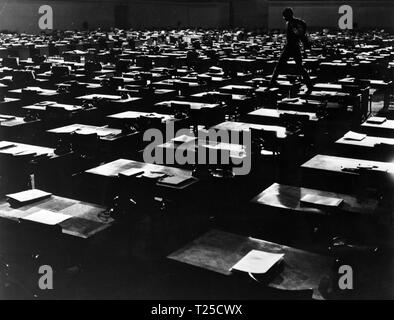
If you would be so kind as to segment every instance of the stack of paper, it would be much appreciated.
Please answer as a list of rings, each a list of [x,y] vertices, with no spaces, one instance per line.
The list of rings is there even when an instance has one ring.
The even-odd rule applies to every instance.
[[[366,134],[362,134],[351,131],[350,131],[346,133],[343,138],[346,140],[362,141],[362,140],[366,138],[367,135]]]
[[[331,207],[338,207],[343,201],[343,199],[331,197],[317,195],[309,194],[308,194],[303,197],[302,197],[300,202],[303,204],[309,205],[313,205]]]
[[[382,117],[370,117],[367,121],[367,123],[376,124],[380,124],[384,123],[387,119],[388,118]]]
[[[26,204],[37,201],[42,200],[51,196],[53,194],[37,189],[33,189],[29,190],[17,193],[5,195],[8,197],[9,201],[11,201],[15,202],[19,204]]]
[[[265,274],[283,258],[284,254],[271,253],[257,250],[252,250],[247,254],[238,262],[230,269],[254,274]]]

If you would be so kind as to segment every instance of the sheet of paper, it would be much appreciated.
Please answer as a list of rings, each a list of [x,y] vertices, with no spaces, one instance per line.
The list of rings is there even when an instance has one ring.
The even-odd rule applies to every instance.
[[[23,218],[23,219],[48,225],[56,225],[72,217],[72,216],[59,213],[47,210],[40,210]]]
[[[343,201],[343,199],[331,197],[322,196],[318,195],[308,194],[301,198],[301,203],[311,204],[323,206],[336,207],[340,205]]]
[[[170,185],[178,185],[187,181],[191,178],[190,177],[178,176],[170,176],[163,178],[160,182],[160,183]]]
[[[0,141],[0,150],[3,149],[9,148],[14,146],[16,145],[10,142]]]
[[[65,126],[67,127],[57,128],[49,131],[52,132],[60,134],[69,134],[78,130],[79,128],[76,126]]]
[[[17,118],[14,116],[4,115],[0,115],[0,120],[8,121],[9,120],[13,120]]]
[[[125,176],[128,177],[137,176],[144,173],[144,172],[145,171],[140,168],[132,168],[121,172],[119,175]]]
[[[193,141],[197,139],[195,138],[197,137],[185,135],[181,135],[181,136],[176,137],[170,140],[177,143],[188,143]]]
[[[244,256],[241,260],[234,265],[231,269],[245,272],[255,274],[263,274],[267,272],[279,261],[283,258],[284,254],[279,254],[266,252],[258,250],[251,250],[248,254]]]

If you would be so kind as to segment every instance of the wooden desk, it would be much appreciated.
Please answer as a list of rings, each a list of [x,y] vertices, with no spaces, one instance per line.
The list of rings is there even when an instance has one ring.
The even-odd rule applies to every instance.
[[[159,108],[161,112],[169,113],[173,113],[172,106],[173,103],[179,104],[181,105],[190,106],[190,115],[191,121],[195,124],[203,124],[207,126],[217,123],[224,120],[224,109],[221,104],[213,103],[203,103],[184,101],[166,101],[155,104],[155,109]]]
[[[81,152],[85,150],[90,150],[95,156],[102,156],[106,159],[115,159],[119,157],[125,156],[134,151],[135,153],[138,149],[138,146],[141,136],[138,131],[123,133],[121,129],[111,128],[107,126],[100,127],[89,125],[74,124],[53,129],[47,131],[49,143],[54,146],[56,145],[59,139],[61,139],[65,142],[78,145]],[[99,144],[97,146],[92,139],[89,145],[82,137],[87,134],[97,134]],[[79,141],[81,141],[81,145],[79,145]]]
[[[4,192],[16,192],[22,188],[25,188],[30,179],[30,175],[34,172],[35,185],[39,188],[44,188],[50,190],[62,190],[63,185],[59,181],[65,182],[66,176],[70,173],[72,166],[73,154],[69,153],[62,155],[55,155],[55,149],[28,144],[24,144],[12,141],[1,141],[2,144],[8,144],[11,146],[0,149],[0,158],[1,162],[0,169],[0,174],[3,178],[0,181],[3,185],[0,189],[2,194]]]
[[[271,131],[275,131],[279,139],[285,139],[287,136],[286,132],[286,128],[281,126],[263,125],[259,124],[255,124],[240,122],[235,122],[227,121],[222,123],[221,123],[212,127],[212,128],[216,130],[235,131],[233,132],[249,131],[251,128],[261,130]]]
[[[229,156],[230,165],[235,161],[239,161],[246,158],[248,156],[244,145],[231,143],[227,143],[223,142],[219,143],[214,141],[210,141],[202,140],[195,139],[195,140],[182,143],[181,144],[173,141],[169,141],[156,147],[157,150],[162,150],[164,155],[168,152],[181,152],[185,155],[189,153],[194,160],[194,163],[197,163],[199,147],[204,147],[206,150],[206,157],[208,157],[210,149],[215,151],[218,156],[216,162],[211,164],[213,166],[220,166],[220,156],[222,152],[228,152]],[[186,166],[194,166],[191,164],[186,164]],[[207,166],[211,165],[207,160]]]
[[[231,79],[229,78],[220,77],[216,76],[217,77],[213,76],[207,82],[210,87],[216,88],[227,85],[230,83],[231,83]],[[187,76],[179,78],[183,81],[198,83],[199,81],[198,77],[193,75],[189,75]]]
[[[22,105],[23,104],[21,99],[5,97],[3,101],[0,101],[0,111],[2,114],[13,115],[22,115],[20,108]]]
[[[0,114],[0,140],[5,139],[5,140],[10,139],[15,141],[26,142],[33,142],[36,136],[42,129],[42,124],[41,120],[25,121],[23,117],[18,117],[8,118],[8,116]]]
[[[173,176],[192,177],[192,171],[171,167],[166,166],[147,163],[124,159],[119,159],[86,171],[87,174],[98,177],[111,180],[118,177],[121,173],[127,170],[137,168],[135,169],[140,169],[145,172],[158,172],[163,173],[169,176]],[[179,189],[183,189],[188,187],[192,185],[199,180],[193,177],[191,180],[179,187],[169,187],[172,188]],[[159,181],[155,184],[160,185]]]
[[[277,102],[277,108],[281,110],[288,110],[300,112],[314,113],[324,106],[324,103],[320,101],[316,100],[303,99],[299,98],[294,98],[292,99],[284,99],[280,101]]]
[[[122,120],[126,121],[131,120],[135,120],[143,116],[150,116],[159,119],[161,119],[161,122],[164,123],[171,121],[176,121],[176,120],[173,115],[154,113],[143,112],[131,111],[126,111],[124,112],[115,114],[107,116],[108,119],[122,121]]]
[[[358,82],[367,84],[368,85],[372,88],[385,91],[384,92],[384,103],[383,108],[386,109],[389,107],[390,97],[390,89],[392,88],[393,82],[393,81],[376,80],[370,79],[359,79]],[[353,84],[357,83],[356,78],[342,78],[344,79],[339,79],[338,82],[342,84]]]
[[[11,146],[6,148],[0,149],[0,154],[2,155],[6,155],[15,156],[27,154],[32,154],[32,158],[36,156],[43,156],[45,155],[51,158],[59,157],[58,156],[54,154],[54,149],[50,148],[33,145],[14,142],[8,141],[0,141],[3,143],[9,143],[13,145]]]
[[[104,112],[105,115],[113,114],[115,112],[120,112],[129,110],[133,108],[139,106],[143,99],[139,97],[131,97],[124,99],[120,96],[116,95],[98,94],[90,94],[92,95],[87,95],[75,98],[78,100],[81,101],[87,100],[85,101],[97,101],[97,107]]]
[[[73,123],[82,123],[94,125],[98,125],[103,123],[101,115],[97,107],[93,107],[85,108],[79,105],[58,103],[54,101],[44,101],[31,105],[24,106],[22,109],[23,110],[39,116],[44,122],[45,129],[51,129]]]
[[[371,216],[387,213],[387,208],[382,207],[378,200],[365,198],[358,198],[352,195],[325,191],[321,190],[286,185],[274,183],[251,200],[253,204],[284,209],[290,213],[321,215],[330,215],[333,213],[333,209],[327,208],[320,208],[308,206],[301,204],[300,201],[305,195],[315,195],[343,199],[341,206],[335,209],[335,214],[353,214]]]
[[[252,123],[260,124],[275,125],[281,125],[280,115],[285,114],[290,114],[294,115],[307,116],[309,117],[309,121],[316,124],[319,120],[315,113],[307,112],[303,112],[287,110],[279,110],[271,109],[261,108],[247,114],[244,118],[245,121]]]
[[[322,298],[318,290],[319,285],[322,278],[330,274],[333,266],[333,259],[328,257],[270,242],[249,237],[242,236],[216,230],[212,230],[178,250],[170,254],[167,258],[183,263],[212,271],[227,276],[231,276],[232,272],[230,270],[237,262],[251,250],[260,250],[275,253],[284,253],[284,270],[269,283],[268,286],[279,289],[288,290],[299,290],[314,289],[314,299],[320,299]]]
[[[44,101],[42,102],[30,105],[25,106],[21,109],[33,111],[38,114],[42,115],[43,114],[48,110],[47,106],[50,106],[50,108],[57,108],[60,110],[58,111],[63,111],[67,113],[72,113],[77,112],[83,110],[82,106],[67,104],[58,103],[54,101]]]
[[[373,161],[369,160],[323,155],[319,154],[306,162],[301,166],[303,175],[303,184],[308,187],[328,189],[346,193],[350,190],[354,190],[355,193],[359,187],[363,187],[360,183],[360,173],[364,172],[370,174],[375,174],[376,176],[389,178],[394,177],[394,164],[390,162]],[[374,166],[373,169],[360,171],[356,169],[358,165],[365,166]],[[371,186],[378,183],[381,180],[376,179],[368,180],[363,183]],[[355,171],[342,171],[346,168],[357,170]]]
[[[319,154],[303,164],[301,168],[316,170],[329,171],[338,173],[349,174],[353,175],[356,173],[351,173],[342,171],[343,168],[356,168],[358,165],[375,166],[374,170],[377,171],[390,173],[394,173],[394,163],[385,162],[373,161],[361,159],[348,158],[344,157],[339,157],[324,155]]]
[[[156,103],[162,101],[169,100],[175,98],[177,93],[175,90],[163,89],[155,89],[152,94],[148,93],[145,95],[142,94],[140,88],[141,90],[142,86],[137,88],[137,87],[126,86],[123,88],[118,90],[118,92],[122,93],[126,93],[130,95],[132,97],[138,97],[142,98],[145,102],[152,103]],[[149,109],[152,106],[148,106]]]
[[[165,89],[176,90],[178,91],[176,87],[178,81],[179,82],[181,81],[177,79],[167,79],[169,80],[165,80],[151,83],[153,86],[159,89]],[[188,95],[197,93],[201,91],[204,87],[204,86],[199,83],[189,82],[184,82],[188,84],[181,90],[185,90]]]
[[[363,133],[370,135],[386,137],[390,138],[394,138],[394,120],[387,120],[381,124],[377,124],[369,123],[366,121],[361,125],[360,130]]]
[[[349,156],[365,159],[380,161],[390,161],[394,159],[394,142],[394,138],[379,137],[375,136],[371,136],[367,135],[363,140],[359,141],[346,139],[343,137],[336,141],[336,147],[338,155]],[[381,144],[393,145],[393,148],[390,154],[386,154],[382,153],[378,146]]]
[[[51,134],[62,135],[70,135],[74,133],[79,133],[83,134],[85,132],[96,133],[101,140],[110,141],[114,141],[121,138],[121,130],[119,129],[105,127],[100,127],[88,125],[78,124],[73,124],[68,126],[52,129],[46,131]]]
[[[253,109],[255,102],[254,98],[243,94],[233,94],[232,93],[230,97],[229,94],[216,92],[217,91],[211,91],[207,92],[204,92],[189,96],[189,100],[202,103],[212,103],[212,101],[220,101],[225,103],[229,107],[234,110],[236,109],[243,114]]]
[[[52,195],[51,197],[28,205],[25,205],[16,209],[10,207],[9,203],[5,200],[0,200],[0,218],[18,221],[18,220],[41,210],[47,210],[71,216],[73,217],[59,224],[62,229],[62,233],[68,235],[86,239],[91,237],[101,231],[105,230],[113,224],[114,220],[104,214],[106,210],[104,207],[97,205],[72,199]]]
[[[301,96],[301,97],[314,100],[323,101],[337,102],[344,105],[348,104],[352,105],[356,105],[360,104],[361,99],[360,97],[351,95],[352,94],[337,91],[315,90],[314,90],[308,94],[299,95]]]
[[[55,99],[60,95],[56,90],[52,90],[38,87],[25,87],[27,88],[19,89],[9,90],[7,95],[12,98],[20,99],[25,100],[25,99],[39,101],[45,100],[49,98]]]
[[[242,94],[254,92],[254,87],[250,86],[240,85],[229,85],[219,88],[219,91],[224,93],[237,94]]]
[[[190,109],[193,110],[200,110],[206,108],[211,109],[220,108],[220,104],[204,103],[195,102],[183,101],[169,100],[171,101],[166,101],[160,102],[155,104],[155,108],[156,107],[167,109],[171,108],[172,103],[174,103],[184,105],[190,105]]]

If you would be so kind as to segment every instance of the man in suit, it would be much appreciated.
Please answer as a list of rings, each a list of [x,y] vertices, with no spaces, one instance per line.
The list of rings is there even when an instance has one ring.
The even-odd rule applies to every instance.
[[[309,43],[306,34],[306,23],[302,20],[294,17],[292,8],[285,8],[282,13],[283,17],[287,24],[286,37],[287,41],[284,49],[281,55],[273,73],[269,86],[273,87],[275,84],[281,68],[285,65],[289,58],[293,58],[296,64],[297,68],[299,72],[302,76],[306,85],[307,85],[308,91],[311,91],[313,87],[309,76],[307,72],[303,67],[302,62],[302,56],[301,52],[300,43],[301,41],[303,43],[304,49],[309,47]]]

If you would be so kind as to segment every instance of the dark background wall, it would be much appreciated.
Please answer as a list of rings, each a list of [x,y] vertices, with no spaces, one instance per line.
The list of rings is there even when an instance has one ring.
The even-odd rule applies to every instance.
[[[279,0],[45,0],[0,0],[0,30],[7,30],[23,32],[38,32],[38,8],[44,4],[52,5],[54,12],[54,29],[81,29],[84,22],[87,22],[90,28],[107,28],[115,26],[122,27],[145,28],[176,27],[179,23],[181,27],[191,27],[224,28],[229,26],[266,29],[267,28],[283,28],[284,24],[281,15],[282,9],[287,6],[293,6],[297,15],[307,20],[310,26],[319,27],[336,27],[339,18],[338,9],[341,4],[350,4],[354,11],[354,21],[360,28],[367,27],[393,27],[394,5],[394,0],[351,0],[347,1],[321,0],[308,1],[296,0],[289,1]]]
[[[293,8],[296,15],[306,20],[310,27],[329,27],[334,28],[338,26],[338,20],[340,16],[338,10],[341,5],[350,5],[353,9],[353,21],[354,25],[360,28],[394,28],[394,0],[349,0],[345,1],[341,0],[294,0],[290,1],[276,0],[270,0],[268,14],[269,18],[268,23],[269,28],[279,28],[283,27],[283,20],[281,14],[283,8],[289,6]]]

